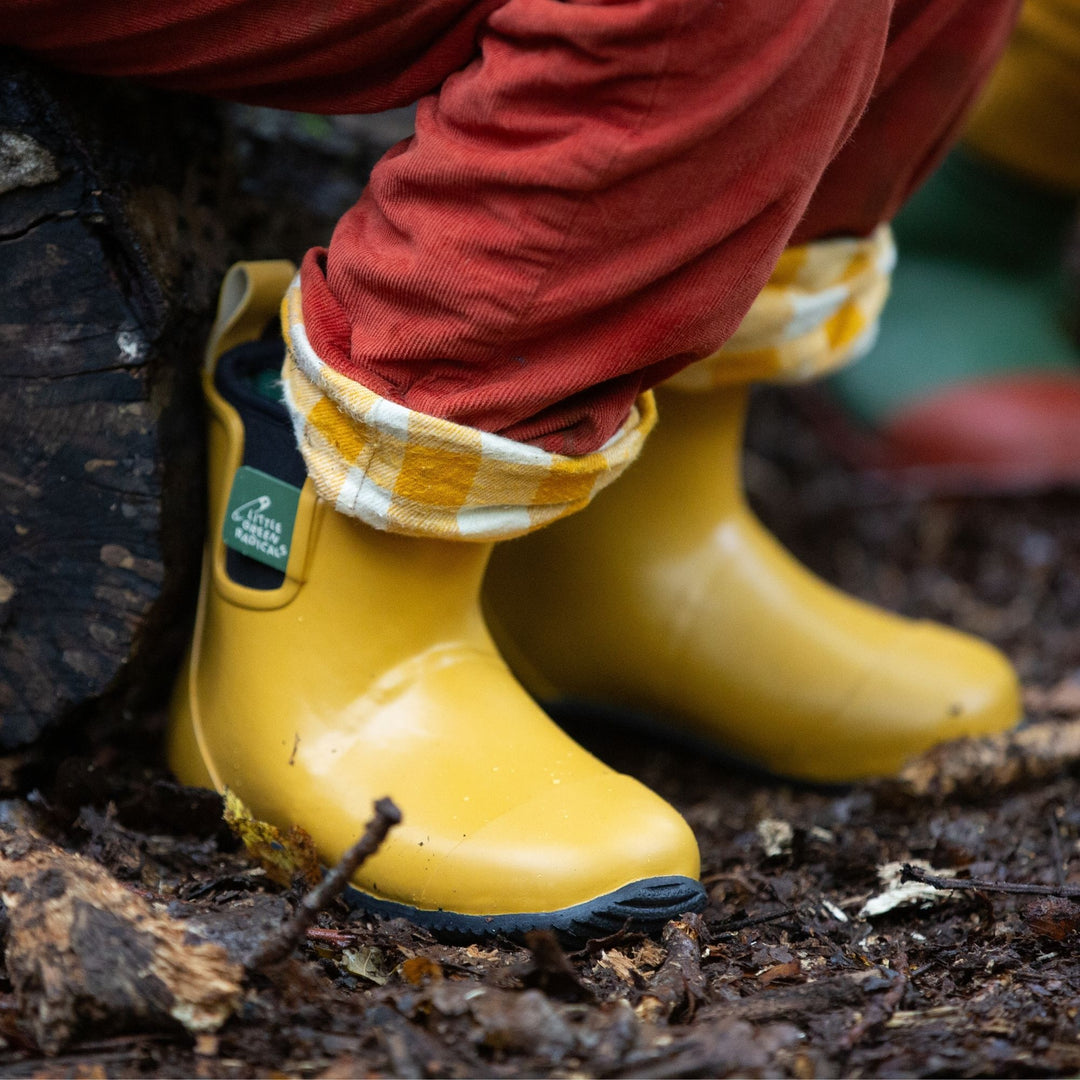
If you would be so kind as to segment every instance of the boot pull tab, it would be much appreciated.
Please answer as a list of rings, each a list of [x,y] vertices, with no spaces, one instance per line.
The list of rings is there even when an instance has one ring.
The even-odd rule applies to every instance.
[[[280,300],[296,273],[296,266],[289,260],[244,261],[233,265],[227,273],[222,286],[217,312],[204,357],[206,370],[212,370],[216,359],[234,346],[260,337],[268,323],[267,310],[276,314]]]

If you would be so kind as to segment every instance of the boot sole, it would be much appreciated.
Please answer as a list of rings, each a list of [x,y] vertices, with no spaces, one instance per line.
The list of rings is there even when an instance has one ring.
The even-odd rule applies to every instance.
[[[402,918],[445,938],[474,940],[496,936],[519,938],[533,930],[548,929],[567,941],[581,941],[609,936],[624,929],[652,934],[660,931],[667,922],[686,913],[703,911],[708,897],[700,882],[683,876],[664,876],[635,882],[590,901],[552,912],[498,914],[489,916],[465,914],[442,910],[425,910],[372,897],[351,886],[347,887],[343,897],[354,911],[386,918]]]

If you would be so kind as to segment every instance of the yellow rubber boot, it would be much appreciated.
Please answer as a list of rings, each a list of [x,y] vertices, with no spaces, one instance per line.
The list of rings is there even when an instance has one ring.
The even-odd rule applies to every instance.
[[[572,936],[604,934],[631,922],[646,930],[704,904],[696,842],[681,816],[639,782],[610,770],[564,735],[523,691],[496,652],[479,611],[479,591],[491,545],[406,538],[378,532],[318,501],[308,480],[299,494],[290,543],[275,502],[279,489],[236,502],[237,477],[252,478],[243,461],[246,426],[210,370],[204,377],[210,412],[210,532],[193,644],[174,695],[169,753],[173,768],[184,782],[235,791],[257,817],[284,826],[299,824],[312,835],[324,862],[332,865],[359,836],[376,798],[389,794],[403,811],[403,822],[353,881],[352,900],[369,911],[408,918],[437,930],[477,936],[549,927]],[[233,269],[226,283],[210,360],[262,334],[292,273],[287,264],[250,264]],[[281,581],[270,588],[240,584],[230,568],[222,531],[227,525],[286,560]]]
[[[659,719],[779,774],[816,781],[839,782],[893,773],[912,756],[945,739],[1008,729],[1021,717],[1017,679],[1003,655],[979,640],[939,625],[903,619],[850,598],[813,576],[787,553],[750,513],[741,490],[740,459],[747,390],[740,387],[697,394],[658,392],[660,422],[637,463],[584,512],[534,535],[502,545],[491,564],[485,596],[490,625],[504,654],[527,686],[542,700],[614,708]]]

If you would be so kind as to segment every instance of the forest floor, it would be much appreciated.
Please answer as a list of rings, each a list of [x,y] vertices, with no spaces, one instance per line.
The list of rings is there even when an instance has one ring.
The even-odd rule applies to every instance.
[[[747,463],[748,483],[760,513],[811,566],[848,590],[898,609],[963,625],[1005,647],[1023,674],[1036,742],[972,769],[963,748],[937,756],[916,781],[825,790],[793,786],[639,735],[594,727],[574,729],[599,754],[660,792],[684,813],[699,838],[710,903],[702,918],[672,923],[658,941],[628,932],[564,949],[543,935],[528,942],[444,943],[404,923],[353,917],[338,901],[320,913],[290,960],[260,969],[251,958],[295,905],[304,888],[277,885],[223,825],[218,797],[176,787],[148,750],[141,762],[128,744],[108,743],[55,763],[43,750],[0,761],[0,822],[17,831],[27,825],[65,851],[85,854],[155,913],[222,945],[245,970],[219,1030],[193,1035],[177,1022],[131,1015],[101,990],[59,1007],[66,990],[41,975],[0,976],[0,1076],[429,1076],[433,1077],[898,1076],[1068,1076],[1080,1072],[1080,904],[1066,894],[1080,892],[1080,775],[1074,751],[1059,752],[1052,737],[1080,724],[1080,496],[1072,492],[997,499],[923,499],[900,493],[837,464],[789,395],[761,393],[754,409]],[[904,901],[889,877],[904,863],[987,885],[966,889],[920,887]],[[1042,885],[1060,897],[1012,894],[1009,885]],[[118,944],[114,967],[133,963]]]
[[[551,937],[449,944],[403,923],[353,917],[338,901],[322,909],[288,960],[267,965],[256,956],[297,904],[306,886],[279,884],[225,826],[218,797],[177,787],[160,763],[153,716],[115,725],[109,737],[43,745],[0,761],[0,869],[4,877],[6,964],[0,975],[0,1076],[313,1077],[1076,1076],[1080,1071],[1080,737],[1080,492],[1056,492],[1012,498],[924,498],[846,469],[824,445],[805,399],[762,390],[752,413],[747,460],[747,485],[760,515],[808,566],[850,592],[910,615],[940,619],[985,636],[1007,651],[1025,682],[1029,734],[1002,746],[950,748],[901,781],[828,790],[794,786],[640,734],[577,724],[573,733],[605,759],[657,790],[684,814],[700,840],[709,904],[702,917],[673,922],[658,941],[628,932],[562,949]],[[325,237],[385,144],[408,132],[408,117],[395,114],[373,129],[255,111],[240,115],[233,149],[245,210],[235,221],[236,248],[249,256],[293,255]],[[218,941],[229,955],[201,980],[177,977],[202,940]],[[970,888],[898,887],[894,877],[904,862]],[[199,1008],[176,1004],[201,993]]]

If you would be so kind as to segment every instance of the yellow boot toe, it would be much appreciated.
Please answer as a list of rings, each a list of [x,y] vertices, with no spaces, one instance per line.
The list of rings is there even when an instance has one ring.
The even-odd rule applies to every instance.
[[[841,732],[854,732],[862,748],[859,769],[869,775],[887,775],[897,772],[913,754],[947,740],[998,733],[1015,725],[1021,713],[1021,691],[1013,668],[999,651],[978,639],[929,622],[918,622],[898,636],[893,652],[859,684],[836,721]],[[826,755],[817,767],[821,777],[827,779],[836,771]],[[875,717],[876,727],[868,728],[867,717]]]
[[[588,921],[594,935],[602,919],[610,932],[653,911],[665,913],[685,902],[687,869],[697,864],[697,846],[689,827],[675,815],[657,813],[658,797],[633,778],[608,772],[564,785],[554,779],[549,790],[522,803],[470,835],[453,852],[454,860],[473,868],[472,876],[497,881],[499,894],[517,906],[538,902],[553,911],[562,897],[573,894],[609,897],[609,906],[603,914],[581,912],[576,917]],[[521,836],[532,837],[529,850],[522,849]],[[633,884],[635,877],[647,876],[648,885]],[[499,901],[493,893],[485,902],[489,907]],[[584,833],[581,825],[586,813],[589,827]]]
[[[930,622],[896,622],[900,624],[891,642],[875,653],[874,662],[853,678],[838,708],[821,715],[812,730],[782,737],[782,726],[765,751],[770,768],[779,773],[816,781],[833,782],[894,774],[914,755],[947,740],[996,733],[1015,725],[1021,712],[1020,688],[1011,665],[996,649],[970,636]]]

